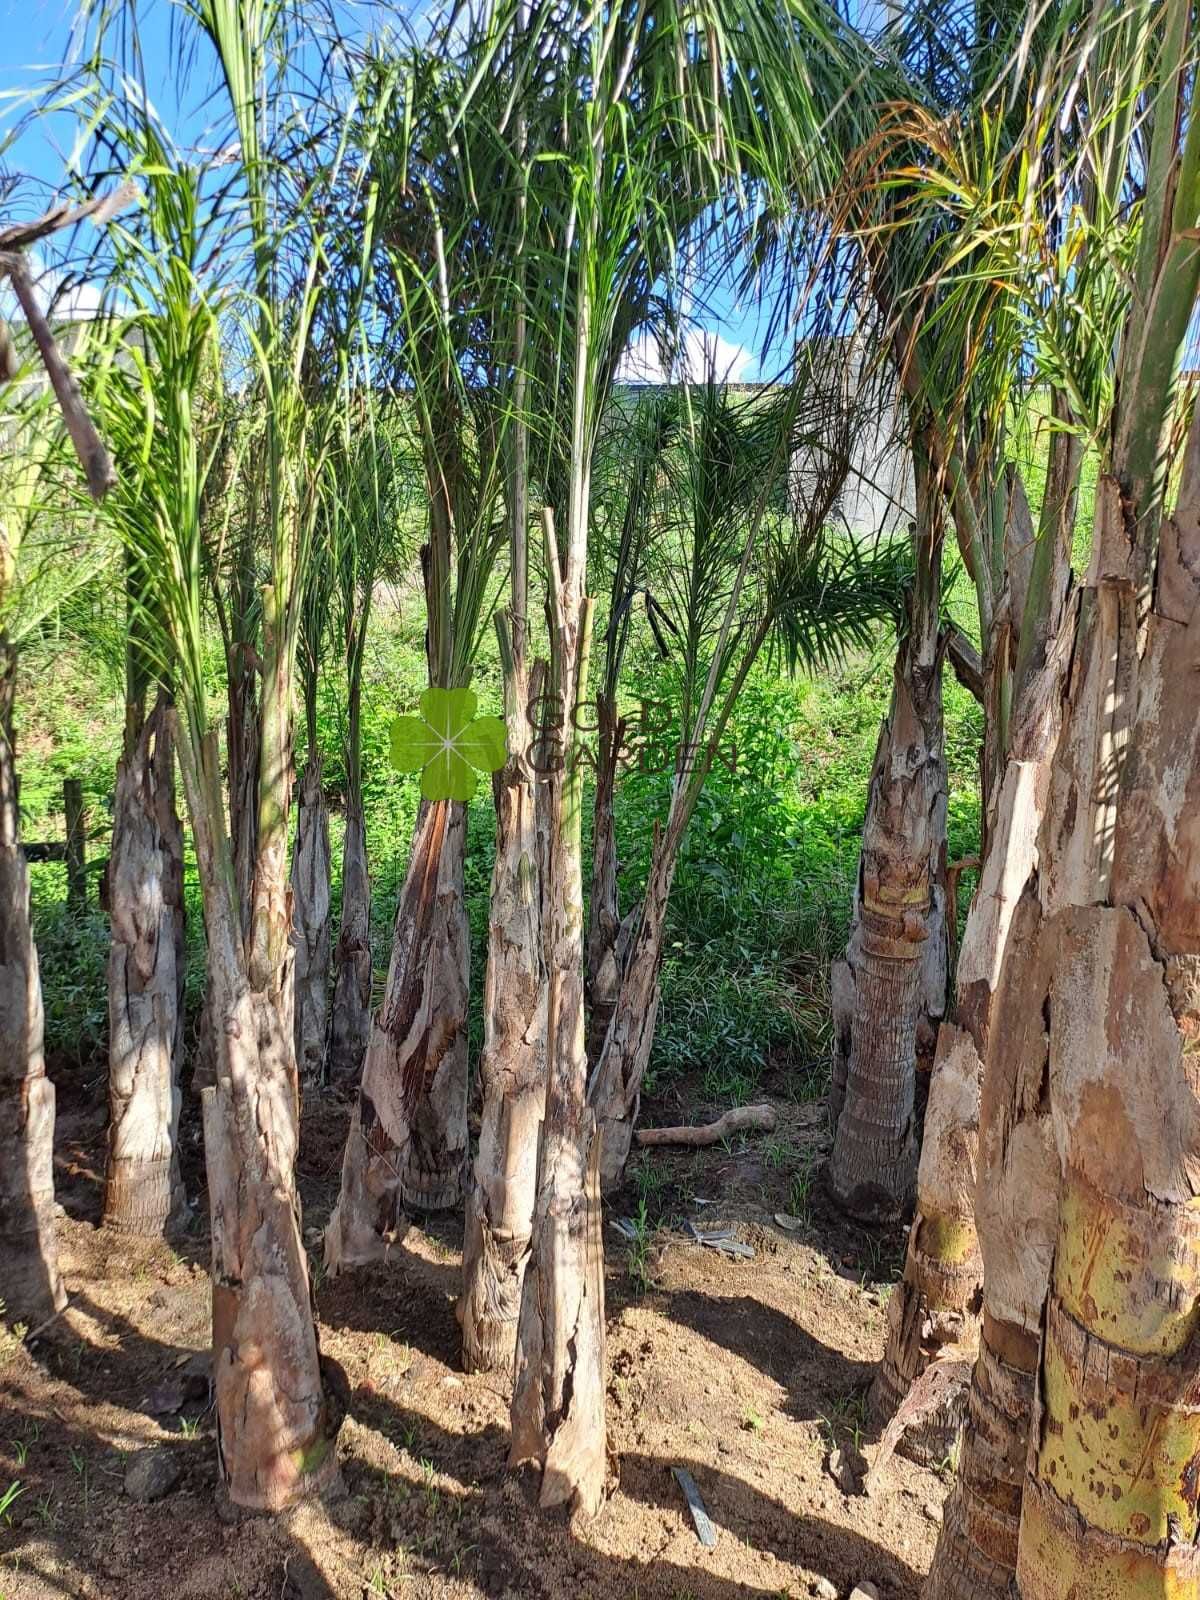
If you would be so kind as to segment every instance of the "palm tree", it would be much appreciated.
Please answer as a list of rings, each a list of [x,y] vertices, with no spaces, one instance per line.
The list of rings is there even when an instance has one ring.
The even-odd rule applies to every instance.
[[[994,990],[1021,885],[1031,865],[1057,727],[1055,688],[1066,662],[1049,650],[1068,595],[1075,505],[1085,439],[1100,431],[1112,391],[1108,360],[1120,304],[1112,227],[1102,186],[1086,186],[1076,206],[1058,209],[1047,196],[1062,175],[1045,159],[1042,179],[1023,162],[1030,131],[1021,120],[1052,45],[1055,17],[1044,13],[1022,78],[1008,82],[1022,15],[1016,12],[959,53],[971,66],[970,115],[957,110],[962,91],[951,97],[949,111],[894,102],[869,158],[898,138],[890,188],[915,170],[913,148],[924,150],[920,182],[897,211],[889,255],[892,282],[908,268],[909,289],[894,296],[914,360],[912,392],[935,420],[950,508],[975,585],[983,653],[973,664],[972,685],[985,705],[982,868],[959,954],[955,1010],[938,1029],[904,1279],[889,1305],[889,1341],[872,1400],[877,1417],[889,1418],[914,1380],[944,1349],[957,1359],[973,1345],[982,1274],[973,1217],[981,1063],[991,1025]],[[1034,445],[1049,436],[1044,488],[1034,517],[1026,491],[1022,418],[1047,403]],[[905,1442],[909,1454],[940,1461],[950,1445],[955,1420],[942,1410],[927,1414]],[[1043,111],[1043,152],[1061,136]],[[932,375],[956,373],[954,389],[938,394]],[[927,241],[915,253],[903,236],[913,227]],[[962,661],[962,639],[951,634],[951,650]],[[1001,114],[1006,93],[1018,111]]]
[[[323,759],[318,730],[318,701],[321,667],[327,644],[334,577],[332,549],[320,524],[306,572],[298,644],[298,663],[305,717],[306,757],[299,781],[296,834],[290,877],[293,907],[294,949],[294,1029],[297,1064],[302,1090],[318,1087],[324,1079],[331,956],[331,857],[328,808],[323,781]]]
[[[132,305],[137,338],[124,340],[103,385],[104,412],[128,472],[112,505],[113,527],[144,562],[146,605],[140,620],[155,649],[157,673],[173,683],[177,708],[173,721],[203,892],[217,1060],[214,1084],[204,1091],[204,1125],[213,1250],[214,1371],[222,1480],[234,1504],[274,1510],[330,1482],[338,1472],[334,1442],[341,1417],[324,1388],[293,1174],[298,1133],[298,1092],[291,1005],[291,911],[286,861],[291,755],[291,704],[305,570],[313,546],[320,464],[328,447],[327,413],[310,404],[305,364],[320,298],[318,284],[324,241],[317,202],[326,192],[326,167],[311,168],[315,149],[336,169],[341,151],[306,126],[303,197],[288,193],[278,142],[295,130],[268,121],[278,70],[285,70],[290,43],[281,11],[213,3],[197,8],[192,41],[212,45],[237,137],[236,184],[244,199],[250,258],[246,284],[236,237],[221,229],[229,193],[207,171],[185,165],[166,141],[144,142],[146,118],[98,83],[107,128],[120,127],[127,148],[136,152],[146,197],[138,224],[113,236],[114,282]],[[262,600],[262,701],[257,848],[249,930],[243,929],[231,843],[225,827],[218,732],[209,722],[204,634],[207,552],[201,522],[206,481],[220,448],[220,429],[205,423],[202,386],[221,352],[238,347],[237,291],[248,287],[247,383],[261,399],[267,579]]]
[[[999,974],[984,1065],[976,1219],[985,1268],[983,1329],[962,1464],[927,1590],[929,1596],[1006,1593],[1014,1569],[1020,1595],[1066,1595],[1074,1591],[1180,1593],[1195,1583],[1196,1499],[1175,1464],[1193,1423],[1183,1374],[1198,1286],[1191,1264],[1193,1186],[1182,1174],[1196,1152],[1186,1054],[1190,1012],[1175,978],[1194,957],[1194,939],[1184,932],[1192,895],[1184,858],[1196,748],[1193,721],[1179,705],[1194,650],[1187,538],[1198,501],[1194,425],[1177,471],[1182,429],[1177,371],[1200,286],[1196,125],[1190,114],[1196,26],[1191,6],[1144,4],[1120,12],[1083,5],[1059,43],[1048,78],[1080,119],[1078,182],[1096,181],[1111,203],[1135,185],[1144,195],[1118,355],[1117,399],[1107,433],[1088,577],[1065,612],[1052,652],[1072,661],[1057,694],[1062,730],[1049,766],[1046,810]]]
[[[31,336],[33,350],[25,357],[9,325],[0,318],[0,432],[5,438],[3,516],[0,531],[0,990],[6,997],[0,1012],[0,1264],[5,1318],[13,1325],[37,1328],[63,1308],[67,1298],[59,1269],[54,1219],[53,1153],[55,1092],[44,1070],[42,997],[37,952],[30,921],[28,872],[20,835],[14,717],[18,655],[21,641],[55,611],[73,588],[93,578],[111,553],[91,522],[80,532],[71,484],[59,485],[58,465],[66,444],[51,413],[56,402],[94,499],[100,500],[114,484],[113,462],[84,405],[77,384],[46,319],[26,264],[25,249],[87,215],[102,221],[128,200],[128,192],[102,193],[82,207],[59,205],[27,224],[13,223],[0,231],[0,256]],[[33,377],[43,369],[49,387]]]
[[[502,233],[491,236],[478,197],[494,195],[507,177],[490,117],[475,105],[480,90],[474,33],[460,37],[453,19],[395,63],[384,52],[363,71],[387,130],[375,160],[381,196],[379,298],[395,355],[384,376],[410,403],[429,503],[428,539],[422,550],[430,689],[436,696],[467,691],[488,602],[488,584],[506,534],[501,513],[508,406],[492,385],[496,362],[487,285],[505,271]],[[360,1090],[347,1139],[339,1198],[326,1235],[326,1262],[332,1271],[379,1257],[403,1222],[404,1206],[433,1210],[454,1206],[461,1198],[467,1158],[467,1019],[469,944],[463,881],[466,835],[464,799],[440,794],[423,796],[397,915],[384,999],[371,1028]],[[492,47],[485,30],[483,62]]]
[[[669,389],[614,406],[601,448],[592,537],[599,548],[592,562],[610,575],[600,686],[596,696],[597,742],[593,814],[593,864],[586,947],[586,988],[589,1062],[594,1066],[603,1047],[620,987],[620,976],[632,930],[632,919],[621,918],[614,812],[615,784],[627,726],[619,711],[618,693],[640,590],[651,627],[655,626],[657,602],[647,584],[649,547],[656,524],[651,502],[665,454],[679,426],[677,396]]]
[[[613,372],[656,282],[672,275],[688,234],[708,232],[735,200],[742,155],[757,148],[762,169],[773,166],[794,122],[772,123],[758,115],[764,73],[787,72],[798,84],[811,82],[796,35],[774,13],[724,4],[683,9],[666,2],[631,11],[617,6],[532,13],[535,25],[521,39],[526,79],[541,92],[529,109],[531,173],[538,181],[539,250],[529,254],[531,412],[545,432],[547,509],[543,520],[550,624],[549,835],[543,915],[547,974],[547,1089],[530,1254],[521,1296],[510,1461],[542,1470],[541,1504],[569,1503],[593,1513],[602,1498],[605,1473],[602,1252],[598,1206],[600,1147],[594,1110],[588,1102],[584,1015],[579,729],[584,713],[592,621],[586,574],[593,463]]]
[[[183,889],[183,833],[175,802],[174,750],[168,689],[160,684],[154,705],[147,716],[147,693],[155,681],[152,654],[144,650],[139,620],[149,602],[139,560],[127,555],[126,708],[123,748],[116,772],[112,843],[104,883],[104,899],[111,923],[108,974],[109,1060],[109,1125],[103,1206],[103,1224],[123,1232],[160,1235],[178,1218],[185,1201],[177,1145],[184,1024],[185,939]]]
[[[368,627],[376,582],[401,551],[401,513],[412,472],[401,427],[376,394],[369,357],[364,353],[356,364],[358,374],[349,403],[343,407],[342,437],[330,463],[327,520],[334,572],[335,606],[334,627],[342,642],[346,682],[346,714],[344,740],[345,791],[340,924],[333,960],[334,969],[327,1070],[333,1079],[352,1080],[360,1073],[370,1031],[372,980],[370,933],[371,902],[363,794],[362,741],[362,698]]]

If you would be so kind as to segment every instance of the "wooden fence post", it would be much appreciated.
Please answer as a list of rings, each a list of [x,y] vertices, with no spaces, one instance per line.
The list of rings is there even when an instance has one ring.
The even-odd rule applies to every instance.
[[[85,912],[87,904],[86,855],[82,785],[80,779],[65,779],[63,786],[64,806],[66,826],[67,901],[69,910],[76,913]]]

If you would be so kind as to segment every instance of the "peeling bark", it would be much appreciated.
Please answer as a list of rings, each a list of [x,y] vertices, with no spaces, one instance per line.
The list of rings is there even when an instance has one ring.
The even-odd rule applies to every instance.
[[[294,1176],[299,1129],[299,1101],[290,1006],[290,952],[284,924],[283,966],[264,973],[264,987],[254,989],[239,924],[232,858],[224,828],[216,737],[209,733],[199,746],[197,762],[186,744],[180,746],[204,899],[217,1054],[216,1080],[202,1095],[212,1240],[213,1304],[213,1362],[220,1467],[224,1489],[235,1506],[276,1511],[332,1484],[337,1479],[336,1435],[342,1416],[325,1393]],[[260,907],[287,897],[284,883],[257,889]]]
[[[301,1085],[316,1086],[323,1082],[329,993],[331,893],[328,810],[322,784],[322,762],[318,751],[312,749],[305,766],[300,785],[297,834],[291,874],[295,944],[295,1047]]]
[[[1085,1591],[1100,1600],[1191,1594],[1200,1582],[1200,1419],[1194,1375],[1200,1283],[1200,1085],[1194,1063],[1200,954],[1200,732],[1190,691],[1200,660],[1200,426],[1193,425],[1176,516],[1163,525],[1148,613],[1140,619],[1135,511],[1111,476],[1100,480],[1092,563],[1079,605],[1063,629],[1074,654],[1037,856],[1011,935],[984,1078],[982,1167],[977,1204],[985,1268],[984,1338],[971,1404],[988,1393],[988,1358],[1018,1347],[1020,1378],[984,1452],[968,1429],[960,1472],[926,1593],[933,1600],[964,1591],[951,1583],[955,1571],[984,1552],[1006,1570],[983,1594],[1006,1594],[1013,1570],[1021,1600],[1062,1600]]]
[[[545,1116],[539,1153],[531,1245],[520,1305],[511,1414],[510,1466],[533,1464],[542,1472],[540,1503],[544,1509],[565,1504],[586,1516],[594,1515],[603,1501],[607,1471],[603,1249],[599,1189],[600,1135],[587,1092],[581,824],[582,776],[576,731],[586,692],[591,632],[591,601],[583,595],[588,490],[585,473],[573,483],[564,578],[552,516],[545,513],[551,620],[551,680],[560,758],[546,779],[549,824],[543,916],[547,992]]]
[[[182,1020],[182,880],[181,833],[174,806],[173,750],[166,699],[161,697],[154,711],[138,730],[136,714],[116,778],[113,839],[106,877],[106,895],[111,927],[108,973],[109,1051],[109,1123],[103,1211],[104,1225],[126,1233],[161,1236],[185,1206],[178,1154]]]
[[[947,1502],[941,1534],[922,1600],[1007,1600],[1015,1567],[1024,1470],[1042,1311],[1052,1256],[1057,1205],[1058,1170],[1048,1112],[1046,1035],[1042,1005],[1013,1011],[1018,996],[1045,983],[1048,969],[1038,939],[1041,917],[1035,890],[1028,888],[1013,913],[1006,960],[999,979],[983,1085],[976,1219],[984,1265],[980,1348],[973,1375],[956,1483]]]
[[[586,1103],[581,884],[578,842],[578,778],[565,781],[560,773],[550,780],[552,792],[546,939],[548,1084],[531,1245],[520,1309],[511,1418],[510,1465],[536,1464],[542,1471],[540,1503],[544,1508],[567,1503],[591,1516],[600,1508],[606,1479],[604,1282],[599,1183],[601,1144],[594,1112]]]
[[[537,782],[526,759],[530,736],[527,706],[540,700],[541,663],[535,665],[531,690],[522,663],[507,643],[508,625],[500,620],[509,760],[496,779],[497,841],[489,907],[488,961],[484,989],[484,1039],[479,1071],[483,1096],[479,1144],[466,1204],[462,1293],[458,1308],[463,1338],[463,1360],[466,1371],[507,1370],[512,1366],[522,1286],[529,1253],[537,1173],[538,1139],[545,1105],[546,975],[542,933],[542,905],[546,786]]]
[[[1192,687],[1200,670],[1200,421],[1195,420],[1189,441],[1176,514],[1162,526],[1149,615],[1138,619],[1139,551],[1129,536],[1136,518],[1112,478],[1098,488],[1099,527],[1078,639],[1076,677],[1054,774],[1045,836],[1058,865],[1044,885],[1042,943],[1054,965],[1047,993],[1050,1114],[1062,1184],[1021,1520],[1016,1583],[1023,1600],[1060,1600],[1084,1583],[1096,1600],[1192,1594],[1200,1587],[1200,1418],[1195,1359],[1200,1327],[1200,1083],[1195,1054],[1200,1024],[1200,737]]]
[[[935,566],[897,654],[891,708],[881,729],[870,780],[852,928],[845,959],[834,971],[835,1051],[831,1105],[835,1133],[827,1180],[836,1202],[850,1214],[871,1221],[904,1213],[912,1206],[917,1168],[916,1086],[918,1070],[928,1071],[946,998],[946,789],[941,682],[944,641],[939,640]]]
[[[59,1270],[54,1215],[53,1154],[55,1091],[45,1073],[43,1046],[43,1009],[37,953],[30,924],[28,871],[20,840],[12,713],[17,661],[16,650],[0,631],[0,1294],[5,1322],[36,1327],[66,1305],[66,1295]]]
[[[371,1029],[361,1086],[346,1142],[340,1194],[326,1234],[325,1261],[331,1272],[385,1255],[392,1236],[405,1227],[404,1206],[439,1210],[455,1206],[461,1197],[468,1142],[466,1115],[469,936],[463,889],[466,824],[464,807],[454,801],[421,802],[408,872],[400,894],[385,998]]]
[[[1061,699],[1067,661],[1061,646],[1040,662],[1038,674],[1026,692],[994,813],[991,841],[964,932],[957,968],[955,1021],[941,1023],[931,1080],[917,1184],[917,1209],[909,1236],[904,1276],[890,1299],[888,1343],[871,1399],[876,1419],[887,1421],[911,1385],[948,1345],[969,1352],[977,1345],[983,1270],[975,1223],[981,1081],[995,1007],[995,997],[1017,904],[1037,860],[1037,838],[1049,788],[1049,771],[1061,720]],[[957,1430],[956,1417],[950,1411],[932,1414],[900,1447],[913,1458],[931,1464],[946,1458]]]

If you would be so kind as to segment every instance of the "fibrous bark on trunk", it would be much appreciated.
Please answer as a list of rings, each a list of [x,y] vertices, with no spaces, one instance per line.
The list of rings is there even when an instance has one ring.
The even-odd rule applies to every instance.
[[[295,1038],[297,1063],[302,1085],[316,1086],[323,1080],[329,995],[331,885],[328,809],[322,783],[322,762],[315,748],[310,754],[301,777],[296,841],[291,876],[295,938]]]
[[[53,1165],[55,1091],[45,1073],[43,1046],[43,1009],[37,953],[30,922],[28,871],[20,840],[12,713],[16,673],[16,651],[0,632],[0,1294],[5,1322],[38,1326],[67,1303],[59,1268],[55,1232]]]
[[[213,1254],[213,1365],[220,1462],[224,1487],[235,1506],[275,1511],[331,1484],[337,1477],[336,1436],[341,1417],[325,1394],[294,1175],[300,1121],[291,1009],[287,923],[283,926],[282,967],[262,974],[266,981],[255,989],[240,930],[231,853],[225,835],[216,737],[208,733],[194,763],[188,745],[180,745],[204,898],[217,1055],[216,1082],[202,1093]],[[285,875],[281,889],[263,887],[258,904],[265,907],[288,895]],[[278,941],[263,935],[259,951],[277,947]]]
[[[490,896],[488,958],[484,989],[484,1039],[480,1065],[482,1104],[479,1144],[466,1204],[462,1292],[458,1312],[462,1328],[464,1365],[467,1371],[503,1370],[512,1366],[523,1280],[529,1252],[537,1174],[538,1137],[545,1108],[546,973],[542,934],[542,906],[546,784],[539,783],[527,760],[530,737],[528,706],[540,699],[541,664],[535,665],[531,688],[521,660],[512,651],[506,620],[500,619],[509,761],[496,778],[497,842]]]
[[[1048,1111],[1044,1022],[1041,1007],[1021,1015],[1013,1011],[1014,998],[1022,992],[1027,967],[1041,973],[1045,960],[1036,943],[1037,902],[1027,888],[1013,913],[1005,960],[997,988],[983,1086],[976,1217],[984,1268],[980,1347],[973,1374],[956,1481],[949,1500],[923,1600],[999,1600],[1008,1596],[1014,1569],[1041,1317],[1052,1253],[1057,1203],[1058,1169]]]
[[[1200,416],[1192,426],[1175,515],[1164,522],[1149,572],[1137,497],[1106,476],[1097,490],[1098,525],[1076,640],[1076,660],[1043,830],[1048,869],[1039,877],[1034,937],[1043,957],[1014,997],[1014,1007],[1036,1007],[1045,1020],[1048,1095],[1061,1182],[1018,1547],[1017,1588],[1024,1600],[1058,1600],[1084,1587],[1095,1597],[1188,1595],[1200,1589],[1200,1415],[1195,1375],[1200,1306],[1200,1082],[1195,1063],[1200,996],[1200,732],[1192,689],[1200,669]]]
[[[604,1276],[599,1187],[600,1141],[595,1114],[587,1097],[581,842],[582,774],[575,731],[586,691],[592,604],[584,595],[586,474],[573,487],[564,579],[551,515],[545,517],[550,577],[552,684],[561,756],[547,777],[549,822],[544,920],[547,997],[547,1089],[530,1252],[520,1305],[511,1418],[510,1466],[535,1465],[543,1474],[539,1501],[544,1508],[567,1504],[589,1516],[600,1508],[606,1477]]]
[[[924,530],[910,624],[897,652],[891,706],[880,732],[870,780],[851,933],[844,961],[835,966],[832,982],[835,1031],[831,1111],[834,1139],[827,1177],[834,1197],[850,1214],[871,1220],[904,1213],[913,1203],[917,1163],[916,1088],[918,1070],[931,1066],[939,1021],[944,1013],[947,978],[946,875],[947,774],[945,765],[941,678],[944,649],[939,620],[940,515],[934,504],[938,488],[917,458],[919,525]]]
[[[1061,645],[1044,656],[1020,703],[1008,761],[994,807],[991,838],[959,952],[955,1020],[940,1027],[927,1107],[917,1185],[917,1208],[909,1238],[904,1275],[889,1301],[887,1347],[872,1395],[872,1409],[881,1422],[890,1418],[915,1379],[951,1345],[957,1358],[977,1346],[983,1270],[975,1222],[981,1085],[998,988],[1017,903],[1037,862],[1037,841],[1049,786],[1049,768],[1060,726],[1062,686],[1069,661]],[[947,1455],[957,1426],[952,1416],[934,1414],[906,1438],[904,1450],[915,1459],[936,1463]]]
[[[456,1205],[461,1197],[468,1142],[466,1114],[469,939],[463,884],[466,825],[464,806],[451,800],[421,803],[408,872],[400,894],[386,992],[370,1033],[361,1086],[347,1137],[340,1194],[326,1234],[325,1259],[331,1272],[374,1259],[386,1252],[390,1238],[404,1226],[403,1208],[442,1209]]]
[[[343,843],[341,920],[334,955],[335,975],[330,1025],[329,1072],[333,1080],[355,1080],[362,1067],[371,1025],[372,956],[370,942],[371,893],[367,859],[365,821],[361,803],[348,798]]]
[[[184,1205],[178,1150],[182,1024],[182,883],[181,832],[174,805],[173,750],[168,704],[162,696],[139,730],[133,717],[130,738],[118,768],[114,801],[114,829],[105,887],[111,927],[108,979],[109,1043],[109,1126],[103,1209],[103,1224],[120,1231],[147,1235],[162,1234]]]

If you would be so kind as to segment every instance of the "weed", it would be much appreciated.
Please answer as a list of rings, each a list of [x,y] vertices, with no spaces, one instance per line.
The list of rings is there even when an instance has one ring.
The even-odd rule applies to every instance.
[[[748,1408],[744,1415],[742,1425],[744,1430],[757,1434],[761,1434],[765,1426],[765,1421],[761,1414],[752,1408]]]
[[[190,1418],[181,1415],[179,1419],[181,1432],[184,1438],[194,1438],[198,1435],[201,1423],[203,1419],[202,1415]]]
[[[960,1446],[960,1442],[957,1438],[951,1445],[947,1455],[933,1465],[933,1469],[943,1481],[953,1482],[957,1475]]]
[[[71,1465],[79,1480],[82,1488],[84,1517],[86,1521],[89,1514],[90,1492],[89,1472],[86,1458],[83,1452],[72,1445],[69,1449],[69,1457]]]
[[[451,1568],[456,1577],[461,1576],[465,1559],[478,1547],[473,1544],[457,1547],[451,1555],[450,1560]]]
[[[807,1150],[801,1157],[792,1178],[789,1201],[791,1213],[807,1223],[811,1221],[811,1202],[818,1162],[815,1151]]]
[[[646,1198],[642,1196],[637,1211],[631,1220],[634,1233],[627,1252],[627,1263],[629,1274],[639,1293],[645,1293],[653,1286],[649,1261],[651,1238]]]
[[[773,1137],[764,1142],[762,1149],[762,1156],[765,1164],[773,1170],[779,1171],[784,1165],[791,1152],[791,1146],[787,1141],[779,1137]]]
[[[0,1515],[10,1527],[12,1522],[11,1509],[16,1501],[26,1490],[19,1480],[14,1480],[3,1493],[0,1493]]]
[[[834,1399],[829,1413],[819,1413],[817,1419],[827,1447],[831,1450],[847,1440],[860,1455],[867,1422],[867,1394],[863,1392],[852,1392]]]

